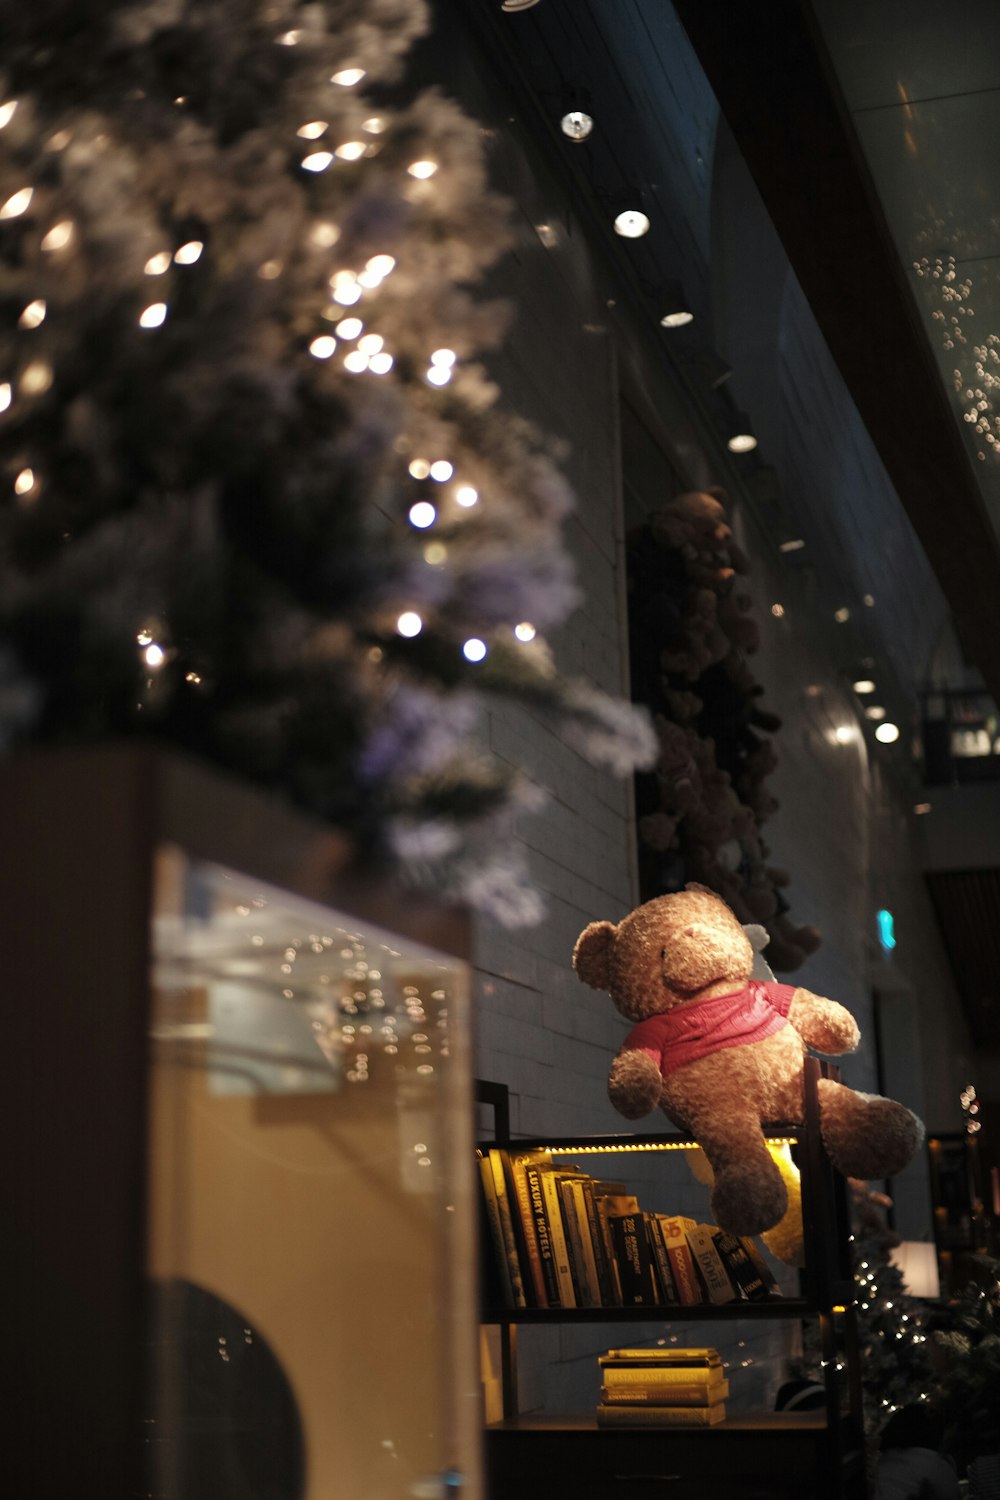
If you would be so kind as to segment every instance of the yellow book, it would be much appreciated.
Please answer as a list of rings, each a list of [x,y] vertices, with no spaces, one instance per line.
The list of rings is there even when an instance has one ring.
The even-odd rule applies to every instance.
[[[725,1419],[725,1404],[719,1403],[711,1406],[672,1406],[600,1405],[595,1409],[598,1427],[619,1426],[691,1427],[716,1425]]]
[[[603,1385],[601,1389],[601,1403],[608,1405],[632,1405],[700,1407],[715,1406],[725,1401],[729,1394],[729,1383],[724,1379],[717,1379],[710,1382],[672,1382],[652,1381],[644,1383],[615,1383]]]

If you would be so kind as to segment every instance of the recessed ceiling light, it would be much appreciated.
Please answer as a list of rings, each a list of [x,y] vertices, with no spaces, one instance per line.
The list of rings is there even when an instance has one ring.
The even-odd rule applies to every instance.
[[[649,231],[650,221],[647,215],[638,208],[628,208],[619,212],[614,219],[614,229],[619,236],[627,238],[638,238],[643,236]]]
[[[753,451],[757,446],[757,439],[751,432],[738,432],[731,435],[727,440],[727,447],[733,454],[741,454]]]
[[[893,743],[899,739],[900,733],[898,726],[890,722],[886,721],[878,725],[875,731],[875,735],[876,739],[883,743]]]
[[[870,679],[860,679],[853,682],[852,686],[854,692],[860,695],[866,695],[872,693],[876,690],[876,683]]]
[[[585,140],[592,134],[594,123],[593,118],[587,111],[577,108],[565,112],[560,121],[560,127],[564,135],[570,140],[577,143]]]
[[[779,551],[783,553],[790,553],[804,548],[806,544],[804,539],[799,538],[791,539],[779,544]]]

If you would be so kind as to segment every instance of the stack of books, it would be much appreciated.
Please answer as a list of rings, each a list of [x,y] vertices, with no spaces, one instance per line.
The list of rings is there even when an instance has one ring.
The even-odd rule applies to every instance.
[[[656,1348],[649,1349],[612,1349],[598,1359],[602,1379],[601,1402],[596,1413],[598,1426],[713,1426],[724,1420],[729,1387],[718,1350],[711,1348]]]
[[[493,1252],[488,1258],[486,1294],[494,1307],[567,1309],[621,1306],[656,1306],[770,1300],[779,1291],[756,1244],[689,1217],[644,1211],[625,1183],[592,1177],[573,1164],[555,1160],[546,1151],[490,1148],[477,1152],[483,1192],[484,1240]]]

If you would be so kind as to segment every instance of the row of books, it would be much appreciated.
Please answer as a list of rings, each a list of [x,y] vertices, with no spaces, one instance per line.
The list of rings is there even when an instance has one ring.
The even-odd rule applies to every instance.
[[[583,1308],[726,1303],[739,1300],[762,1301],[778,1294],[778,1288],[756,1243],[685,1216],[645,1212],[623,1183],[594,1178],[577,1167],[555,1162],[547,1152],[487,1148],[477,1153],[492,1274],[486,1293],[496,1305],[512,1308]]]
[[[598,1359],[602,1381],[601,1400],[596,1413],[598,1426],[713,1426],[724,1420],[729,1387],[720,1355],[715,1348],[658,1348],[650,1349],[612,1349]]]

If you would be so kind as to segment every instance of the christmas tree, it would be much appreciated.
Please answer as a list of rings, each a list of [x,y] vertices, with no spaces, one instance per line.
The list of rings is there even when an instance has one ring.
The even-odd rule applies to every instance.
[[[593,762],[623,774],[653,759],[652,731],[639,712],[557,672],[541,632],[566,617],[579,598],[559,528],[572,499],[541,438],[502,407],[480,359],[502,336],[505,313],[475,289],[510,241],[506,206],[489,190],[480,129],[436,90],[409,95],[400,76],[408,49],[428,25],[424,5],[401,0],[300,4],[290,0],[43,0],[27,8],[1,0],[6,46],[0,110],[0,443],[6,492],[0,512],[0,736],[4,748],[151,733],[251,777],[348,830],[365,852],[516,922],[537,914],[537,902],[503,832],[534,792],[524,776],[475,748],[483,706],[499,694],[529,705]]]

